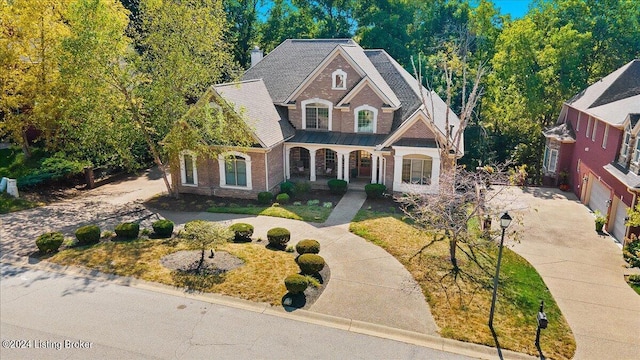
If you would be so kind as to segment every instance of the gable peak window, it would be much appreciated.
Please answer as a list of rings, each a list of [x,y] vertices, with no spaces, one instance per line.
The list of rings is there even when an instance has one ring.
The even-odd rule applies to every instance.
[[[302,114],[303,118],[302,125],[303,129],[318,130],[331,130],[332,107],[332,103],[328,101],[320,99],[310,99],[302,102]]]
[[[377,121],[377,116],[378,110],[375,108],[368,105],[363,105],[354,109],[355,115],[354,128],[354,132],[359,133],[376,133]]]
[[[338,69],[332,73],[332,89],[335,90],[344,90],[346,89],[346,85],[347,75],[342,69]]]

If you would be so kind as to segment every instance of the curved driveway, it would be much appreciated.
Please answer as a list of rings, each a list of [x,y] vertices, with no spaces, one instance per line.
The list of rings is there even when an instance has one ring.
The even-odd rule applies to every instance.
[[[533,188],[523,189],[514,187],[506,190],[497,201],[502,201],[505,210],[522,216],[521,242],[508,244],[518,253],[527,259],[537,270],[550,290],[574,333],[577,345],[575,359],[638,359],[640,352],[640,297],[624,282],[625,269],[620,247],[612,238],[595,232],[593,214],[571,194],[548,188]]]

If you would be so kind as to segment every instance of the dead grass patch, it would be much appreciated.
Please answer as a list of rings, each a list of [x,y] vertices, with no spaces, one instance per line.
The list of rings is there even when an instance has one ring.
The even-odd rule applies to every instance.
[[[350,231],[382,247],[404,265],[420,285],[443,337],[493,346],[494,342],[487,324],[492,296],[492,283],[497,255],[497,248],[494,243],[489,241],[471,248],[467,246],[458,251],[458,260],[461,271],[454,279],[449,261],[448,242],[444,241],[435,242],[419,256],[414,256],[425,244],[433,239],[433,234],[417,230],[394,215],[361,210],[351,224]],[[534,344],[536,329],[536,317],[540,300],[544,300],[549,326],[540,334],[543,353],[552,359],[571,359],[576,347],[572,332],[545,284],[536,271],[526,260],[507,248],[504,248],[494,324],[501,346],[505,349],[536,355],[537,351]]]

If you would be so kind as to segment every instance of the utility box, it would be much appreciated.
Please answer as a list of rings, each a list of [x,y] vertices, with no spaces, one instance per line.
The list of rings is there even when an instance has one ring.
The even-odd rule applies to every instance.
[[[12,196],[16,198],[19,198],[19,195],[17,187],[17,183],[16,179],[8,179],[7,182],[7,193]]]

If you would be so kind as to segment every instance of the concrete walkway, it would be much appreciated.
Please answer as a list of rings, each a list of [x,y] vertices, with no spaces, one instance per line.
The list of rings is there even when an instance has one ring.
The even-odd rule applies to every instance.
[[[521,189],[514,187],[509,189],[497,200],[505,204],[504,209],[523,218],[521,242],[508,244],[518,253],[527,259],[537,270],[550,290],[573,331],[577,345],[575,359],[637,359],[640,355],[640,297],[624,281],[625,264],[619,247],[610,236],[596,234],[594,227],[594,219],[588,208],[581,204],[573,194],[565,193],[556,189],[540,188]]]
[[[260,216],[256,217],[241,215],[160,211],[162,216],[173,221],[178,225],[194,219],[214,221],[244,222],[252,224],[255,228],[254,237],[266,239],[266,234],[269,229],[275,227],[284,227],[290,230],[292,235],[291,245],[302,239],[317,239],[321,245],[320,255],[324,257],[331,271],[331,278],[322,294],[310,310],[314,312],[436,336],[438,330],[419,286],[408,272],[395,258],[379,247],[349,232],[347,227],[367,197],[363,191],[349,191],[338,204],[327,221],[322,225],[287,219]]]

